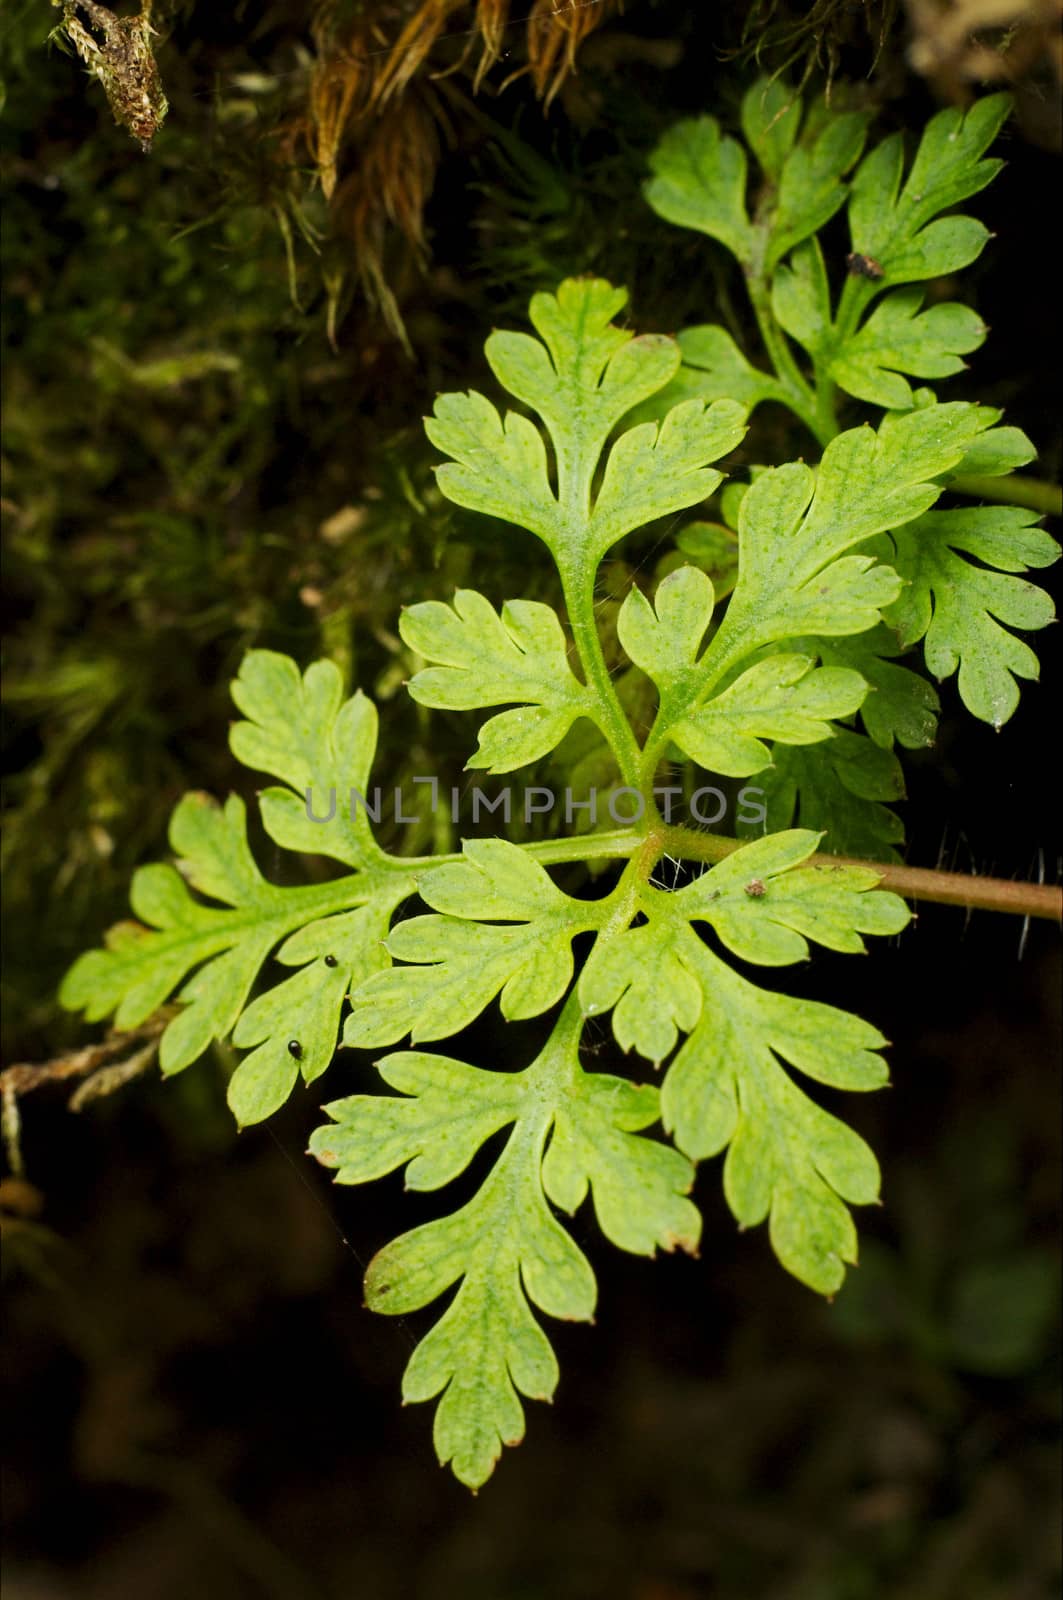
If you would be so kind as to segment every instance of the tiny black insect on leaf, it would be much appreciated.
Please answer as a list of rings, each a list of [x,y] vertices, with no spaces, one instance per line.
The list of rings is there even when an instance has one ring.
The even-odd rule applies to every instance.
[[[303,1052],[301,1043],[296,1039],[291,1039],[288,1043],[287,1048],[290,1055],[297,1060],[301,1058]]]
[[[335,968],[338,964],[338,960],[334,955],[328,954],[323,959],[326,966],[330,968]]]

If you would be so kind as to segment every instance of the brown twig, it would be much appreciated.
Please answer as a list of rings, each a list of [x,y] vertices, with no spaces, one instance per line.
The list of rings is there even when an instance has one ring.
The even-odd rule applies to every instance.
[[[77,1113],[91,1100],[113,1092],[148,1069],[156,1056],[162,1031],[174,1015],[173,1007],[164,1007],[137,1029],[111,1032],[103,1040],[78,1050],[70,1051],[42,1063],[16,1063],[0,1072],[0,1106],[2,1113],[2,1135],[9,1169],[18,1178],[25,1173],[20,1142],[21,1122],[18,1102],[22,1096],[45,1085],[75,1078],[84,1079],[70,1098],[69,1108]]]

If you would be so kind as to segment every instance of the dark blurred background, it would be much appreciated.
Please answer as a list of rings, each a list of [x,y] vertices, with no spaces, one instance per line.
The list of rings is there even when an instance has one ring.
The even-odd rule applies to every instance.
[[[638,196],[648,148],[676,115],[707,108],[731,123],[756,63],[868,99],[883,130],[910,129],[987,81],[1015,87],[1018,113],[1001,140],[1007,170],[971,207],[997,234],[977,266],[940,290],[978,305],[991,337],[947,394],[1001,404],[1043,452],[1036,473],[1059,481],[1057,252],[1046,230],[1058,180],[1058,44],[1050,9],[1017,2],[1012,26],[935,50],[934,13],[919,5],[615,3],[557,47],[529,5],[304,4],[155,6],[157,61],[171,111],[144,155],[74,55],[44,41],[62,15],[43,0],[10,0],[3,13],[5,716],[4,1063],[46,1064],[90,1037],[53,999],[68,962],[124,913],[131,867],[164,852],[168,812],[186,787],[255,789],[227,754],[228,681],[250,643],[333,659],[382,703],[384,779],[432,755],[460,772],[467,735],[455,717],[425,724],[397,691],[406,672],[393,626],[397,607],[489,572],[492,595],[553,593],[538,546],[448,508],[435,492],[420,420],[438,390],[489,382],[481,351],[492,324],[522,321],[530,292],[587,269],[629,285],[635,326],[668,330],[720,316],[753,338],[730,267],[709,242],[663,227]],[[908,932],[863,959],[820,957],[787,986],[859,1011],[891,1037],[892,1090],[844,1104],[883,1162],[884,1207],[861,1216],[861,1267],[827,1306],[778,1269],[762,1231],[740,1238],[721,1198],[719,1162],[701,1171],[702,1259],[646,1262],[610,1251],[584,1212],[574,1226],[600,1277],[596,1327],[551,1326],[563,1374],[553,1409],[528,1405],[528,1436],[475,1499],[434,1464],[429,1407],[399,1408],[399,1376],[425,1319],[396,1323],[361,1308],[361,1271],[376,1247],[426,1214],[397,1178],[364,1191],[337,1190],[302,1154],[320,1111],[364,1069],[348,1054],[268,1127],[234,1135],[221,1052],[165,1086],[149,1074],[71,1114],[68,1083],[48,1084],[21,1100],[23,1179],[3,1182],[6,1594],[17,1600],[431,1597],[656,1600],[1036,1600],[1059,1592],[1059,936],[1053,925],[926,907]],[[1053,628],[1036,639],[1044,674],[999,736],[965,717],[949,684],[939,744],[908,761],[908,860],[1056,882],[1061,848],[1050,732],[1060,650]],[[746,459],[780,461],[809,448],[793,423],[764,410]],[[442,32],[404,86],[392,87],[393,43],[416,15]],[[499,19],[501,56],[476,89],[477,15]],[[525,1048],[487,1018],[473,1030],[469,1060]],[[342,61],[349,114],[339,133],[327,88]],[[644,567],[665,553],[653,531],[626,558]],[[598,1063],[617,1069],[604,1028]]]

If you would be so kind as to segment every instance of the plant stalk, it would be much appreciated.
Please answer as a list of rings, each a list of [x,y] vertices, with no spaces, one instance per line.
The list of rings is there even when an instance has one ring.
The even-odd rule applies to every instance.
[[[748,292],[762,339],[780,382],[787,392],[789,406],[824,447],[838,430],[832,419],[828,423],[817,409],[816,399],[800,371],[784,335],[776,323],[772,312],[766,279],[749,272],[746,278]]]
[[[1036,511],[1043,515],[1063,515],[1063,488],[1055,483],[1014,474],[1004,474],[1000,476],[962,475],[952,478],[948,484],[948,489],[964,495],[997,503],[1019,506]]]
[[[881,875],[878,887],[896,892],[907,899],[1010,914],[1063,923],[1063,886],[1040,884],[892,864],[820,852],[809,858],[812,865],[850,865],[872,870]],[[659,854],[716,864],[750,841],[663,823],[647,832],[622,828],[573,837],[524,843],[519,848],[545,867],[577,861],[633,858],[655,839]],[[430,867],[464,859],[459,855],[401,860],[404,868]]]
[[[810,858],[810,865],[848,865],[868,868],[880,874],[879,886],[913,900],[1004,912],[1063,923],[1063,886],[1028,883],[884,863],[818,852]],[[664,851],[672,855],[716,864],[747,842],[721,835],[702,833],[678,825],[662,829]]]
[[[596,694],[600,713],[598,724],[615,754],[625,786],[638,788],[640,750],[630,724],[617,695],[604,655],[594,610],[594,588],[596,568],[590,571],[589,577],[573,570],[571,564],[566,563],[559,568],[570,626],[586,681]]]

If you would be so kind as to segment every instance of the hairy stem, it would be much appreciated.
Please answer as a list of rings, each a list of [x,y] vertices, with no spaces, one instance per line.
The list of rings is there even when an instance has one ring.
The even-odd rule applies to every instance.
[[[910,899],[974,909],[991,910],[1063,923],[1063,886],[1039,884],[891,864],[821,852],[809,858],[812,864],[843,864],[868,868],[880,873],[880,886]],[[643,858],[635,873],[645,879],[661,855],[716,864],[750,841],[675,825],[654,825],[645,831],[621,828],[580,836],[521,844],[520,849],[544,866],[560,865],[575,861]],[[442,857],[401,858],[402,868],[432,867],[464,859],[459,854]]]
[[[891,890],[909,899],[980,909],[1000,911],[1030,917],[1063,922],[1063,887],[968,875],[875,862],[851,857],[819,853],[810,858],[810,864],[851,865],[869,868],[881,874],[879,887]],[[727,836],[698,832],[679,825],[662,829],[664,851],[675,856],[715,863],[730,855],[745,842]]]

